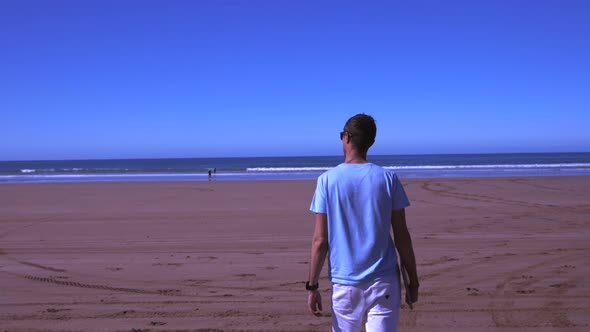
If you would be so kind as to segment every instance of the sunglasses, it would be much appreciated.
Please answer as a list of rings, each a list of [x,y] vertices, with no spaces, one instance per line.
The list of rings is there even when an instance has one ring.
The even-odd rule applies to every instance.
[[[352,135],[350,132],[346,131],[342,131],[341,133],[340,131],[340,140],[342,140],[344,136],[345,132],[347,134],[349,138],[353,136]]]

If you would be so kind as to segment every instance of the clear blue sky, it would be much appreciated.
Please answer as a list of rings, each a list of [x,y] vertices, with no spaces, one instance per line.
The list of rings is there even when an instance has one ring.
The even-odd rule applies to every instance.
[[[361,111],[375,116],[378,124],[378,136],[372,154],[590,151],[590,0],[375,1],[267,0],[221,1],[1,0],[0,5],[0,160],[179,157],[336,155],[342,153],[338,134],[347,118]]]

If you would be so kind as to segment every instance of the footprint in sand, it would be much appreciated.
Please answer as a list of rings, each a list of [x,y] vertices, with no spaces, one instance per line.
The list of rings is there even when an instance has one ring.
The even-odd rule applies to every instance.
[[[189,283],[194,285],[195,286],[199,286],[206,283],[210,282],[213,280],[205,279],[187,279],[182,281],[185,283]]]
[[[181,266],[184,264],[182,263],[153,263],[152,266]]]
[[[234,276],[236,276],[242,278],[252,277],[256,277],[258,275],[254,274],[250,274],[247,273],[243,274],[238,274]]]
[[[159,294],[166,295],[180,295],[181,291],[177,289],[159,289],[158,292]]]
[[[120,267],[109,267],[105,269],[108,269],[106,270],[115,271],[119,271],[124,269]]]
[[[553,284],[549,285],[549,287],[556,288],[571,288],[575,287],[574,285],[562,283],[556,283],[558,284]]]
[[[57,313],[63,311],[69,311],[73,309],[63,308],[65,309],[49,308],[45,310],[50,313]]]
[[[216,260],[220,258],[213,256],[199,256],[201,257],[197,257],[197,259],[202,260]]]

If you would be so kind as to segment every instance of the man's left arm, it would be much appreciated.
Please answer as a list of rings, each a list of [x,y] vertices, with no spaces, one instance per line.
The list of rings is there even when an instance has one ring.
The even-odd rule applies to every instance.
[[[393,210],[391,221],[394,237],[394,242],[400,257],[401,263],[406,269],[408,273],[410,282],[409,286],[410,290],[409,304],[413,303],[418,301],[418,292],[419,284],[414,251],[410,234],[406,222],[405,209],[400,209],[398,210]]]
[[[311,249],[311,255],[309,275],[308,285],[312,287],[319,285],[319,279],[328,251],[328,241],[327,218],[327,214],[323,213],[317,213],[315,217],[315,226]],[[308,304],[311,313],[317,316],[321,315],[322,307],[320,294],[318,289],[308,291]]]

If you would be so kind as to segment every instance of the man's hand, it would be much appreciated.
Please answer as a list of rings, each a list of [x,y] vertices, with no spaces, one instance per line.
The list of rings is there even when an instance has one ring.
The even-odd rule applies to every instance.
[[[409,294],[406,294],[406,301],[408,305],[410,305],[418,301],[418,294],[419,284],[417,283],[410,283],[409,288],[408,286],[409,292]]]
[[[321,300],[321,296],[319,290],[314,290],[316,291],[308,291],[308,303],[309,309],[312,314],[316,316],[321,316],[321,311],[323,310]]]

